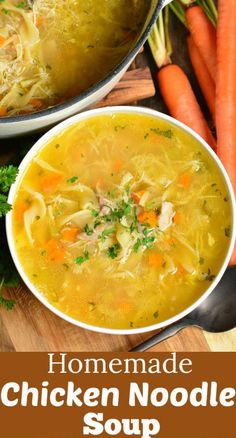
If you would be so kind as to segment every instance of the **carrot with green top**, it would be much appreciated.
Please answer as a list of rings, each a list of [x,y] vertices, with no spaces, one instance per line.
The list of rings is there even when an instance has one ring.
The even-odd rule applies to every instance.
[[[217,144],[217,150],[219,157],[223,163],[229,175],[236,195],[236,82],[235,78],[236,70],[236,7],[235,0],[218,0],[218,10],[217,45],[217,72],[216,95],[216,122],[218,143]],[[233,256],[231,260],[231,264],[236,264],[236,247]]]
[[[216,89],[215,84],[197,47],[191,35],[187,37],[188,50],[190,59],[197,79],[202,92],[212,117],[213,122],[215,122]]]
[[[196,5],[194,7],[189,7],[186,11],[186,20],[189,31],[192,37],[195,44],[198,49],[205,64],[214,83],[216,79],[217,65],[217,55],[216,34],[216,30],[215,28],[200,6]]]
[[[215,83],[216,78],[211,76],[208,65],[204,59],[202,52],[206,53],[207,51],[202,42],[203,50],[199,50],[199,40],[205,36],[201,32],[198,40],[197,44],[191,33],[191,30],[188,26],[188,21],[191,21],[191,15],[198,11],[200,6],[202,10],[199,15],[205,14],[204,20],[206,20],[210,29],[216,34],[216,30],[215,29],[217,21],[217,11],[212,0],[197,0],[198,5],[196,10],[196,1],[194,7],[188,9],[187,12],[178,0],[174,0],[170,5],[170,8],[181,22],[190,32],[187,38],[187,42],[189,55],[195,74],[204,97],[210,112],[213,122],[215,122],[215,100],[216,96]],[[182,0],[183,6],[190,6],[193,2],[190,0]],[[214,38],[213,51],[213,55],[215,58],[216,50],[216,36]],[[188,16],[190,20],[186,20]],[[206,35],[205,38],[207,40]]]
[[[216,150],[216,142],[205,119],[194,93],[188,78],[182,69],[177,65],[171,63],[171,57],[172,49],[168,29],[168,7],[166,7],[163,15],[161,11],[158,21],[153,30],[149,38],[149,44],[155,60],[160,70],[158,71],[157,76],[158,83],[161,94],[171,115],[194,130],[211,146],[213,150]]]

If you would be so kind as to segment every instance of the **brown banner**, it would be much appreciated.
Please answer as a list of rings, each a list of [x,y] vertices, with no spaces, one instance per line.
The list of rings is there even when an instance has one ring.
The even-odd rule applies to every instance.
[[[137,354],[116,354],[54,353],[50,355],[46,353],[1,353],[0,394],[0,418],[1,436],[5,438],[78,438],[84,436],[117,437],[136,436],[147,438],[154,436],[165,438],[235,438],[235,397],[236,384],[235,380],[236,354],[231,353]]]

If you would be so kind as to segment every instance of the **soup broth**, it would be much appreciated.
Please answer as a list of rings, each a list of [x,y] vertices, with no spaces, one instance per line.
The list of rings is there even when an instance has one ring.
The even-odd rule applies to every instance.
[[[79,94],[104,78],[128,53],[141,31],[151,5],[151,0],[36,0],[30,9],[28,1],[22,2],[15,0],[1,0],[0,5],[0,116],[7,116],[26,113],[39,110],[62,102]]]
[[[75,319],[92,325],[116,329],[138,328],[154,324],[170,318],[190,306],[203,294],[218,272],[228,249],[231,232],[231,207],[226,186],[219,170],[210,156],[199,143],[179,128],[150,116],[123,114],[98,116],[82,121],[68,128],[40,150],[27,168],[20,182],[13,208],[13,232],[17,254],[27,276],[31,282],[51,304],[64,313]]]

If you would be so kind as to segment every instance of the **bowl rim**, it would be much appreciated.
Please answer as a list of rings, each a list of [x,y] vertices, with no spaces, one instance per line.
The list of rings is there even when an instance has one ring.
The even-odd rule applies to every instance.
[[[0,117],[0,125],[7,125],[13,123],[27,122],[32,120],[44,118],[58,113],[77,104],[90,97],[96,93],[111,82],[116,76],[120,74],[123,70],[132,60],[141,48],[145,42],[162,8],[163,0],[152,0],[157,2],[156,6],[153,2],[154,11],[149,20],[144,27],[142,32],[139,36],[136,43],[131,49],[117,65],[109,72],[108,72],[104,78],[87,89],[81,93],[79,95],[69,99],[64,102],[45,109],[27,114],[5,117]],[[153,6],[151,4],[150,8]]]
[[[198,307],[210,294],[215,288],[221,279],[229,263],[234,247],[236,236],[236,207],[234,191],[228,175],[222,163],[210,146],[193,130],[175,119],[167,115],[152,109],[142,107],[122,106],[115,106],[113,107],[99,108],[86,111],[71,117],[60,123],[45,134],[37,141],[26,155],[20,164],[19,171],[15,182],[11,187],[8,198],[8,203],[13,204],[14,199],[17,192],[18,186],[26,169],[36,153],[43,149],[53,137],[78,122],[102,115],[123,114],[134,114],[142,116],[151,116],[158,120],[163,120],[183,130],[198,141],[209,154],[218,168],[222,175],[226,185],[230,199],[232,218],[232,226],[230,242],[226,255],[217,275],[213,281],[202,295],[191,305],[176,315],[161,322],[151,325],[139,328],[125,329],[114,329],[103,327],[95,326],[82,322],[71,317],[59,310],[50,303],[46,299],[31,282],[22,267],[18,257],[14,242],[12,230],[12,211],[8,212],[6,218],[6,229],[8,245],[15,265],[20,276],[30,291],[34,294],[37,299],[56,315],[78,327],[99,333],[117,335],[127,335],[145,333],[160,329],[174,323],[187,315]]]

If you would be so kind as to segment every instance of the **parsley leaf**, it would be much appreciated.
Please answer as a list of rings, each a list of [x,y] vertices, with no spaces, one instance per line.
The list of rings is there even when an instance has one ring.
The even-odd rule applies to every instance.
[[[120,248],[121,248],[119,243],[117,243],[112,246],[108,248],[107,254],[110,258],[115,259],[118,255]]]
[[[14,300],[7,299],[5,298],[1,295],[0,298],[0,306],[4,307],[7,311],[12,310],[15,304],[16,304]]]
[[[71,183],[71,184],[75,183],[78,179],[78,176],[74,176],[70,178],[67,180],[67,183]]]
[[[11,209],[11,205],[9,204],[8,204],[7,200],[7,196],[5,195],[0,194],[0,218],[6,215]]]
[[[173,137],[173,131],[171,129],[167,130],[161,130],[158,128],[151,128],[150,130],[156,134],[170,139]]]
[[[0,170],[0,192],[5,193],[6,193],[9,191],[10,187],[15,180],[18,172],[18,168],[12,165],[8,165],[10,166],[1,167]]]
[[[133,247],[134,252],[137,253],[139,249],[142,244],[141,239],[138,239],[134,246]]]
[[[91,213],[93,217],[97,217],[99,213],[94,209],[91,211]]]
[[[32,8],[28,5],[30,4],[25,3],[24,1],[20,1],[16,6],[16,8],[20,8],[18,9],[22,8],[26,9],[30,9]]]
[[[114,233],[115,232],[115,228],[109,228],[111,229],[106,229],[100,234],[99,238],[104,242],[107,236],[109,236],[109,235]]]
[[[89,255],[88,251],[85,251],[83,254],[83,256],[80,256],[78,257],[74,260],[76,264],[80,265],[89,260]]]
[[[208,282],[212,282],[215,278],[215,275],[211,274],[211,270],[209,268],[208,271],[205,277],[205,280],[210,281]]]
[[[84,228],[84,232],[89,236],[91,236],[93,234],[93,230],[89,228],[88,224],[86,224]]]

